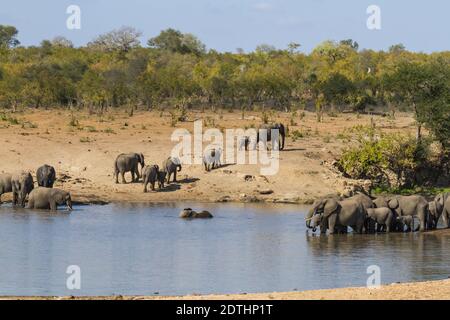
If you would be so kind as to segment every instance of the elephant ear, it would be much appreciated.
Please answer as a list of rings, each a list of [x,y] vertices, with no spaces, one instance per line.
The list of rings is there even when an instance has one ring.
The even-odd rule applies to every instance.
[[[324,208],[324,216],[328,217],[329,216],[334,213],[338,209],[340,205],[339,204],[336,200],[332,199],[330,199],[326,201]]]
[[[390,209],[394,209],[394,210],[398,208],[399,206],[399,204],[398,199],[394,198],[393,198],[389,200],[388,201],[388,205]]]
[[[437,204],[438,203],[440,206],[444,206],[444,196],[445,195],[441,194],[437,196],[435,200]]]

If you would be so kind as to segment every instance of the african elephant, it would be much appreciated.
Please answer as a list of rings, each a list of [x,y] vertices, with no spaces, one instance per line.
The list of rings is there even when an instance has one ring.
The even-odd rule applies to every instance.
[[[46,164],[37,169],[36,174],[36,175],[38,186],[52,188],[54,183],[56,179],[56,173],[55,168]]]
[[[341,201],[331,198],[326,198],[316,202],[316,204],[312,210],[313,216],[311,217],[307,216],[306,226],[311,229],[316,228],[318,219],[313,217],[316,215],[320,215],[321,229],[321,233],[325,233],[327,229],[323,226],[327,226],[330,234],[336,233],[336,226],[343,226],[347,227],[350,226],[355,232],[359,233],[363,232],[367,214],[366,210],[361,203],[354,199],[346,199]]]
[[[429,220],[429,224],[428,222],[429,229],[436,229],[439,219],[440,215],[438,214],[436,202],[435,201],[431,201],[428,203],[429,215],[430,219]]]
[[[1,195],[7,193],[12,192],[12,184],[11,182],[12,176],[11,174],[3,173],[5,174],[0,174],[0,204],[2,203],[1,200]]]
[[[162,170],[166,173],[167,177],[167,182],[170,183],[170,179],[172,174],[173,174],[173,182],[177,182],[176,175],[178,170],[179,173],[182,169],[182,167],[180,159],[176,157],[170,157],[164,161],[162,165]]]
[[[22,172],[12,176],[11,180],[13,196],[13,204],[16,205],[19,203],[22,207],[25,207],[26,196],[34,189],[34,185],[32,175],[28,172]]]
[[[256,141],[257,145],[261,140],[264,144],[267,142],[272,141],[273,145],[273,149],[277,149],[275,147],[276,144],[279,145],[279,150],[283,150],[285,146],[285,140],[286,134],[285,127],[283,124],[279,123],[275,123],[273,124],[264,124],[259,127],[257,131],[257,137]],[[274,142],[272,138],[272,130],[278,130],[278,134],[274,137],[278,136],[278,141]],[[263,138],[265,137],[260,137],[261,133],[263,135],[267,135],[267,139]],[[280,142],[280,138],[281,140],[281,145]]]
[[[370,219],[376,223],[378,227],[376,231],[385,231],[388,233],[392,231],[393,231],[394,222],[394,213],[388,208],[366,208],[368,219]]]
[[[425,231],[427,228],[428,219],[429,215],[428,202],[424,197],[417,195],[413,195],[411,196],[395,196],[388,199],[388,207],[393,210],[394,210],[398,217],[407,216],[415,216],[419,219],[420,223],[419,231]]]
[[[435,221],[436,226],[438,221],[441,215],[442,215],[444,227],[446,228],[450,228],[450,193],[443,193],[436,196],[434,201],[436,208],[436,215],[434,218],[436,222]]]
[[[72,210],[72,202],[70,193],[60,189],[52,188],[39,187],[35,189],[30,193],[27,209],[41,209],[55,211],[57,210],[57,206],[60,205],[66,204],[68,210]]]
[[[203,157],[203,164],[205,168],[205,171],[210,171],[213,169],[219,168],[221,166],[221,162],[222,150],[219,146],[219,148],[214,148],[206,150]]]
[[[127,183],[123,175],[127,172],[131,172],[132,178],[132,182],[137,182],[140,177],[138,166],[141,165],[141,169],[143,169],[145,165],[144,157],[142,153],[132,153],[128,154],[120,154],[116,159],[114,165],[114,172],[115,182],[118,183],[118,176],[120,172],[122,179],[122,183]]]
[[[180,218],[189,219],[193,219],[198,218],[202,219],[213,218],[213,215],[208,211],[202,210],[204,211],[198,212],[197,212],[193,210],[190,208],[186,208],[182,210],[179,216]]]
[[[405,226],[407,227],[406,232],[418,231],[419,229],[419,225],[418,228],[414,230],[414,216],[409,215],[407,216],[397,216],[396,219],[397,225],[396,227],[397,231],[401,232],[405,232],[404,228]]]
[[[147,191],[147,186],[149,182],[151,185],[151,190],[154,191],[155,189],[155,183],[158,182],[158,186],[160,190],[164,188],[164,184],[166,173],[166,172],[159,171],[159,169],[158,165],[152,165],[150,166],[146,166],[143,170],[142,178],[143,178],[144,189],[144,193],[148,192]]]

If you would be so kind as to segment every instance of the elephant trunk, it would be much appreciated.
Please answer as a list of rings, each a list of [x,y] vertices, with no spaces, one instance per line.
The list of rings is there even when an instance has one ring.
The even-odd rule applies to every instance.
[[[67,209],[69,210],[73,210],[73,208],[71,198],[68,198],[66,201]]]
[[[177,165],[178,171],[179,173],[182,169],[182,167],[180,163],[179,165]]]
[[[309,229],[313,229],[313,227],[311,227],[311,221],[316,211],[315,208],[311,208],[305,218],[306,220],[306,227]]]

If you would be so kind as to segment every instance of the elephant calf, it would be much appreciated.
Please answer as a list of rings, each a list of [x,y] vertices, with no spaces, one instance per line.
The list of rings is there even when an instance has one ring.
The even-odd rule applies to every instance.
[[[388,232],[388,233],[392,231],[392,226],[394,222],[394,215],[390,208],[367,208],[366,211],[367,211],[368,219],[370,219],[377,223],[377,231],[384,231]]]
[[[6,173],[4,174],[0,174],[0,204],[2,203],[1,200],[1,196],[6,193],[12,192],[12,186],[11,182],[12,176],[11,174],[6,174]]]
[[[131,172],[132,178],[132,182],[137,182],[140,177],[138,166],[141,165],[141,169],[143,169],[145,165],[144,157],[142,153],[132,153],[128,154],[120,154],[116,159],[114,165],[114,172],[115,182],[119,184],[118,178],[119,172],[121,176],[123,185],[127,183],[124,176],[126,172]]]
[[[21,173],[13,175],[11,179],[12,188],[13,196],[13,204],[15,205],[19,204],[23,207],[25,207],[26,196],[34,189],[34,185],[32,175],[28,172],[21,172]]]
[[[37,169],[36,173],[37,183],[38,181],[38,186],[52,188],[54,183],[56,179],[56,173],[55,168],[51,166],[46,164]]]
[[[414,228],[414,216],[408,215],[410,216],[399,216],[396,218],[397,224],[397,231],[404,232],[405,230],[405,226],[407,227],[406,232],[412,232]],[[418,227],[413,231],[417,231],[420,229],[420,225],[418,225]]]
[[[172,174],[173,174],[173,182],[177,182],[176,175],[178,171],[179,173],[182,169],[181,162],[179,158],[175,157],[170,157],[164,161],[162,165],[162,170],[166,173],[167,177],[167,182],[170,183],[170,179]]]
[[[194,218],[200,219],[204,219],[213,218],[213,215],[208,211],[202,210],[204,211],[198,212],[197,212],[191,209],[192,208],[187,208],[182,210],[179,217],[181,218],[188,219],[196,219]]]
[[[28,209],[41,209],[55,211],[57,210],[58,205],[62,205],[66,204],[68,210],[72,210],[72,202],[70,193],[59,189],[53,188],[38,187],[31,192],[29,196]]]
[[[147,186],[150,182],[151,186],[151,190],[154,191],[155,189],[155,184],[158,180],[158,185],[159,189],[163,189],[164,188],[164,184],[166,173],[167,172],[159,171],[158,165],[152,165],[150,166],[146,166],[143,171],[142,177],[143,179],[144,188],[144,192],[145,194],[148,190],[147,191]]]

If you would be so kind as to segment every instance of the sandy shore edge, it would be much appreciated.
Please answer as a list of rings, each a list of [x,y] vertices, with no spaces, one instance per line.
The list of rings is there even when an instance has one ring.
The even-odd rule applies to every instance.
[[[291,292],[258,293],[244,294],[225,294],[203,295],[169,296],[123,296],[119,295],[115,296],[63,296],[59,297],[53,296],[1,296],[0,300],[446,300],[450,299],[450,278],[445,280],[405,283],[394,283],[376,288],[359,287]]]

